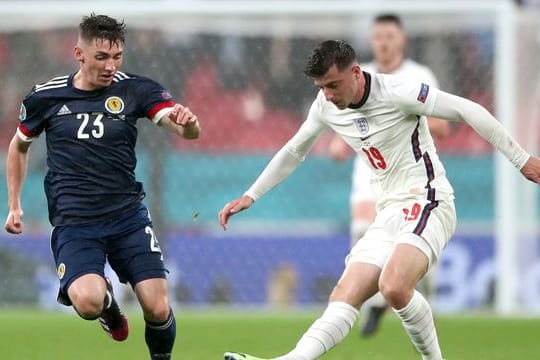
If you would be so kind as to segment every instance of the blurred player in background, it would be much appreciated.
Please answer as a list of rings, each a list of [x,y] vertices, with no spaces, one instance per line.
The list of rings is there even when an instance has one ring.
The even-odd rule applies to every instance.
[[[219,214],[219,222],[225,230],[231,216],[250,207],[254,202],[287,177],[299,166],[319,136],[330,128],[341,136],[373,170],[382,190],[375,220],[347,256],[345,270],[331,294],[328,306],[320,318],[313,323],[291,352],[276,359],[283,360],[312,360],[318,358],[342,341],[349,332],[357,319],[359,306],[379,290],[401,320],[405,330],[423,360],[441,360],[442,356],[430,306],[423,296],[414,289],[417,283],[435,263],[454,232],[456,219],[453,190],[446,177],[444,168],[438,157],[425,116],[429,116],[466,122],[497,148],[530,180],[540,183],[540,160],[524,151],[491,114],[483,107],[471,101],[439,90],[424,83],[402,76],[364,73],[356,61],[356,55],[351,46],[342,41],[329,40],[321,43],[309,57],[305,71],[320,89],[305,121],[295,135],[273,158],[259,177],[243,196],[226,204]],[[226,360],[255,360],[259,358],[239,353],[225,353]]]
[[[403,30],[402,20],[396,15],[392,14],[381,14],[375,18],[371,29],[370,44],[374,58],[372,62],[361,65],[362,70],[372,73],[382,73],[407,76],[439,89],[439,84],[432,71],[427,67],[405,57],[405,49],[407,38]],[[350,198],[351,216],[350,232],[351,240],[351,248],[364,234],[375,218],[376,213],[375,205],[380,194],[380,186],[373,179],[371,170],[358,155],[354,163],[352,181],[352,189]],[[367,310],[367,317],[361,330],[361,335],[367,337],[373,335],[378,328],[382,316],[389,307],[381,294],[379,293],[366,302]],[[332,157],[339,162],[347,159],[351,153],[351,149],[341,136],[335,135],[331,141],[329,150]],[[450,134],[450,124],[444,120],[431,117],[428,120],[429,130],[434,138],[442,138]],[[430,285],[435,285],[432,277],[427,281],[423,282],[424,293],[430,292]]]
[[[18,129],[10,143],[7,158],[7,177],[9,213],[4,227],[9,233],[20,234],[23,230],[20,196],[27,166],[29,145],[42,131],[46,133],[48,171],[44,182],[52,228],[51,245],[60,281],[58,300],[62,304],[71,305],[82,318],[88,320],[98,319],[106,332],[118,342],[128,337],[128,323],[115,300],[110,282],[104,276],[104,266],[107,259],[121,281],[131,285],[142,308],[146,322],[145,337],[152,359],[170,359],[176,333],[175,319],[169,304],[165,269],[159,244],[154,233],[149,212],[142,203],[145,193],[141,183],[135,180],[137,120],[144,117],[186,139],[198,138],[200,130],[197,118],[188,108],[174,102],[167,90],[148,78],[121,72],[125,34],[125,24],[105,15],[91,15],[80,22],[78,41],[74,50],[75,59],[79,62],[79,70],[71,75],[61,76],[34,87],[22,102]]]

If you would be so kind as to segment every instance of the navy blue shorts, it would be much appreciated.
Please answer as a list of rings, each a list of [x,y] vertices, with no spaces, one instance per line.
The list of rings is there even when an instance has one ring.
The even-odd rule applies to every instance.
[[[106,259],[122,283],[128,283],[133,287],[140,281],[155,278],[166,278],[166,271],[159,243],[154,233],[150,216],[146,207],[142,203],[139,208],[115,219],[93,224],[59,226],[54,228],[51,237],[51,246],[60,283],[60,289],[58,299],[61,304],[72,305],[67,295],[67,290],[73,281],[85,274],[97,274],[103,276]]]

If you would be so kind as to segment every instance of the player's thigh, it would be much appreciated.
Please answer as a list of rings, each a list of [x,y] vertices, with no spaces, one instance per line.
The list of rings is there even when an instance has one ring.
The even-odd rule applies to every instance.
[[[167,270],[164,265],[162,252],[158,241],[151,224],[143,225],[128,233],[109,241],[109,247],[108,260],[111,267],[116,273],[122,283],[128,283],[134,288],[139,282],[150,279],[165,279]]]
[[[51,248],[60,282],[59,301],[64,304],[71,305],[68,295],[68,289],[77,279],[89,274],[94,274],[102,278],[104,277],[104,267],[106,259],[105,245],[101,239],[96,236],[96,230],[91,226],[63,226],[54,228],[51,237]],[[90,286],[95,286],[92,281]]]
[[[378,290],[378,281],[381,270],[378,266],[368,263],[352,262],[347,265],[341,277],[335,287],[330,297],[330,301],[338,301],[345,302],[357,308],[361,306],[363,302],[375,294]]]
[[[396,243],[387,261],[382,270],[379,282],[379,286],[384,294],[385,290],[394,291],[412,290],[420,279],[426,274],[429,266],[429,261],[425,253],[413,245],[406,243]]]
[[[356,262],[371,264],[376,266],[382,268],[392,250],[402,219],[401,215],[396,208],[388,207],[378,212],[375,219],[362,238],[358,240],[351,250],[346,259],[346,265]]]

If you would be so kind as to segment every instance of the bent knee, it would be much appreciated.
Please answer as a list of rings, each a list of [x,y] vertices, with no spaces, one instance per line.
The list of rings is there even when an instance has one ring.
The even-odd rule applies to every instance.
[[[93,282],[79,283],[75,282],[68,288],[68,294],[73,306],[77,312],[82,318],[90,320],[95,319],[100,316],[103,310],[106,293],[106,288],[105,283]]]
[[[149,321],[154,322],[163,322],[167,320],[171,311],[169,303],[167,297],[161,297],[158,299],[156,299],[149,304],[144,307],[144,318]]]
[[[406,286],[401,282],[389,279],[382,279],[379,283],[379,289],[383,296],[392,307],[396,309],[400,309],[406,306],[413,294],[414,288],[410,288]]]
[[[79,296],[71,299],[73,306],[78,314],[83,318],[87,320],[93,320],[99,317],[103,311],[104,303],[104,297],[99,298],[95,296]]]

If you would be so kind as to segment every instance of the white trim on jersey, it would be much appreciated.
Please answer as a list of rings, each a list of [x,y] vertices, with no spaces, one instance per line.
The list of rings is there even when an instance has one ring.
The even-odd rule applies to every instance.
[[[34,137],[29,137],[24,134],[18,127],[16,132],[20,139],[24,141],[29,143],[33,141],[34,139]]]
[[[118,71],[114,74],[125,79],[129,79],[130,78],[126,73],[119,71]]]
[[[130,79],[132,77],[130,77],[126,74],[122,72],[118,71],[114,74],[113,81],[116,82],[121,81],[126,79]]]
[[[58,77],[57,77],[50,80],[44,83],[37,84],[36,83],[35,88],[38,89],[49,86],[50,85],[54,85],[62,83],[67,82],[69,75],[64,76]]]
[[[53,89],[58,88],[67,87],[67,79],[64,83],[60,83],[55,85],[53,84],[44,87],[38,88],[36,88],[35,92],[39,92],[45,90]]]
[[[154,124],[158,124],[162,119],[165,116],[171,112],[174,108],[172,107],[167,107],[158,111],[155,115],[151,120]]]

